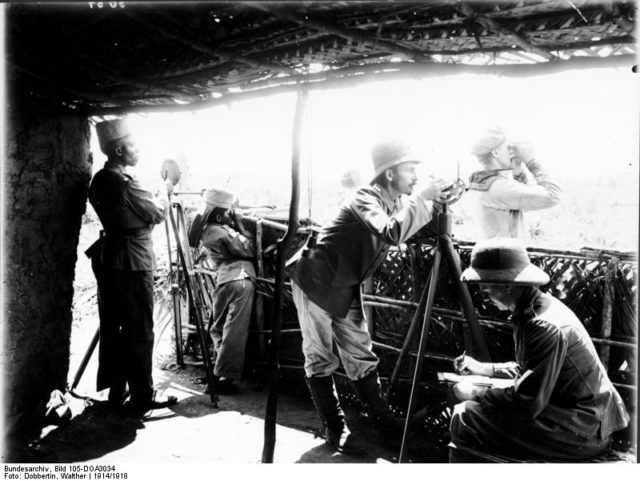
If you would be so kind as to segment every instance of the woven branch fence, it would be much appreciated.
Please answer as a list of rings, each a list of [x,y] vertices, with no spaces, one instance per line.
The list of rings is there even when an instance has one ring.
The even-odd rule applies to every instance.
[[[637,350],[637,257],[628,253],[584,249],[577,252],[529,248],[530,260],[550,275],[552,281],[542,289],[561,300],[572,309],[585,325],[611,378],[630,412],[635,414]],[[380,359],[379,372],[384,385],[393,371],[422,291],[428,279],[435,249],[428,239],[413,238],[411,243],[391,250],[364,290],[363,305],[376,352]],[[467,328],[447,264],[443,262],[440,270],[422,374],[417,391],[417,413],[414,418],[413,437],[421,439],[434,450],[436,460],[441,459],[449,439],[450,410],[447,399],[447,387],[437,381],[437,371],[452,371],[452,360],[465,350],[472,352]],[[266,375],[266,353],[270,331],[275,268],[275,245],[286,226],[281,220],[264,220],[260,222],[249,221],[246,226],[254,232],[257,245],[257,291],[247,353],[246,373],[259,383]],[[300,329],[291,294],[291,284],[285,282],[280,363],[284,389],[293,394],[308,398],[304,377]],[[493,361],[513,360],[513,338],[507,312],[500,311],[473,285],[468,285]],[[417,335],[398,382],[389,397],[390,406],[399,416],[406,413],[416,357],[418,340]],[[341,401],[359,407],[357,396],[341,368],[335,378]],[[631,428],[615,434],[614,447],[620,451],[634,450]],[[463,268],[469,264],[472,243],[456,243]],[[288,254],[292,254],[304,243],[310,222],[305,222]],[[208,267],[204,261],[202,273],[205,279]],[[204,280],[205,288],[211,292],[212,284]]]

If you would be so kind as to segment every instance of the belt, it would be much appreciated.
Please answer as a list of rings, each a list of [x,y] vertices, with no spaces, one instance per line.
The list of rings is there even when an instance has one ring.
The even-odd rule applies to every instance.
[[[117,230],[111,230],[107,231],[105,235],[113,237],[131,236],[135,236],[143,234],[150,233],[152,229],[148,226],[144,227],[136,228]]]

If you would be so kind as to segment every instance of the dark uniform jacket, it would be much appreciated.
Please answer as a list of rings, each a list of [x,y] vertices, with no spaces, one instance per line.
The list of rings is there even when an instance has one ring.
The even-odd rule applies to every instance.
[[[521,377],[516,382],[516,388],[500,389],[491,389],[480,395],[478,401],[484,406],[495,408],[497,413],[515,409],[528,418],[536,420],[542,426],[548,423],[556,423],[576,434],[589,438],[605,439],[613,432],[627,426],[629,417],[619,395],[610,381],[585,328],[569,308],[558,300],[533,288],[529,288],[520,300],[512,318],[516,360],[520,366]]]
[[[156,202],[152,194],[142,188],[138,181],[124,172],[124,167],[107,160],[103,169],[94,176],[89,191],[89,201],[94,208],[103,226],[105,235],[89,249],[88,255],[96,260],[105,268],[132,271],[152,271],[155,267],[155,262],[151,235],[153,226],[163,221],[165,217],[165,207]]]
[[[352,200],[342,206],[336,218],[323,228],[314,246],[301,249],[288,263],[287,269],[293,280],[313,302],[331,314],[345,318],[351,304],[358,297],[360,284],[370,277],[385,257],[390,245],[397,245],[405,241],[433,218],[432,204],[415,194],[394,200],[378,185],[359,188]]]

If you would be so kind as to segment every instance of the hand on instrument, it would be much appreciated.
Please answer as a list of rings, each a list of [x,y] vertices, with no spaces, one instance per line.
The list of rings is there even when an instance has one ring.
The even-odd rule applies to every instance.
[[[446,187],[444,179],[438,178],[434,178],[429,178],[425,187],[420,190],[419,195],[426,200],[436,200],[444,195],[446,196],[445,187]]]
[[[530,162],[535,159],[535,152],[531,143],[524,141],[518,141],[510,146],[510,150],[512,153],[512,166],[516,168],[520,167],[520,164],[523,163],[528,166]]]
[[[167,179],[164,182],[164,186],[168,195],[171,195],[173,192],[174,188],[174,184],[171,180]]]

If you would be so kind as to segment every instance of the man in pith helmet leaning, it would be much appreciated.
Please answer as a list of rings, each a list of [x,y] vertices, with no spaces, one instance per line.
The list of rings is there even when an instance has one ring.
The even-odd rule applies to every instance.
[[[349,442],[342,412],[334,388],[333,375],[341,360],[348,377],[353,382],[358,396],[384,441],[397,446],[401,438],[404,425],[403,421],[394,417],[382,395],[377,369],[378,359],[372,348],[371,338],[362,313],[361,284],[370,277],[384,259],[390,246],[401,244],[435,217],[434,201],[443,195],[444,182],[432,179],[414,193],[417,180],[416,168],[420,160],[406,143],[396,140],[383,140],[376,144],[371,151],[374,171],[370,185],[361,188],[343,205],[335,218],[323,227],[316,240],[307,244],[287,264],[292,280],[292,290],[302,332],[306,380],[313,401],[323,424],[326,441],[329,445],[344,452],[358,452],[355,444]],[[339,354],[334,354],[334,340]]]

